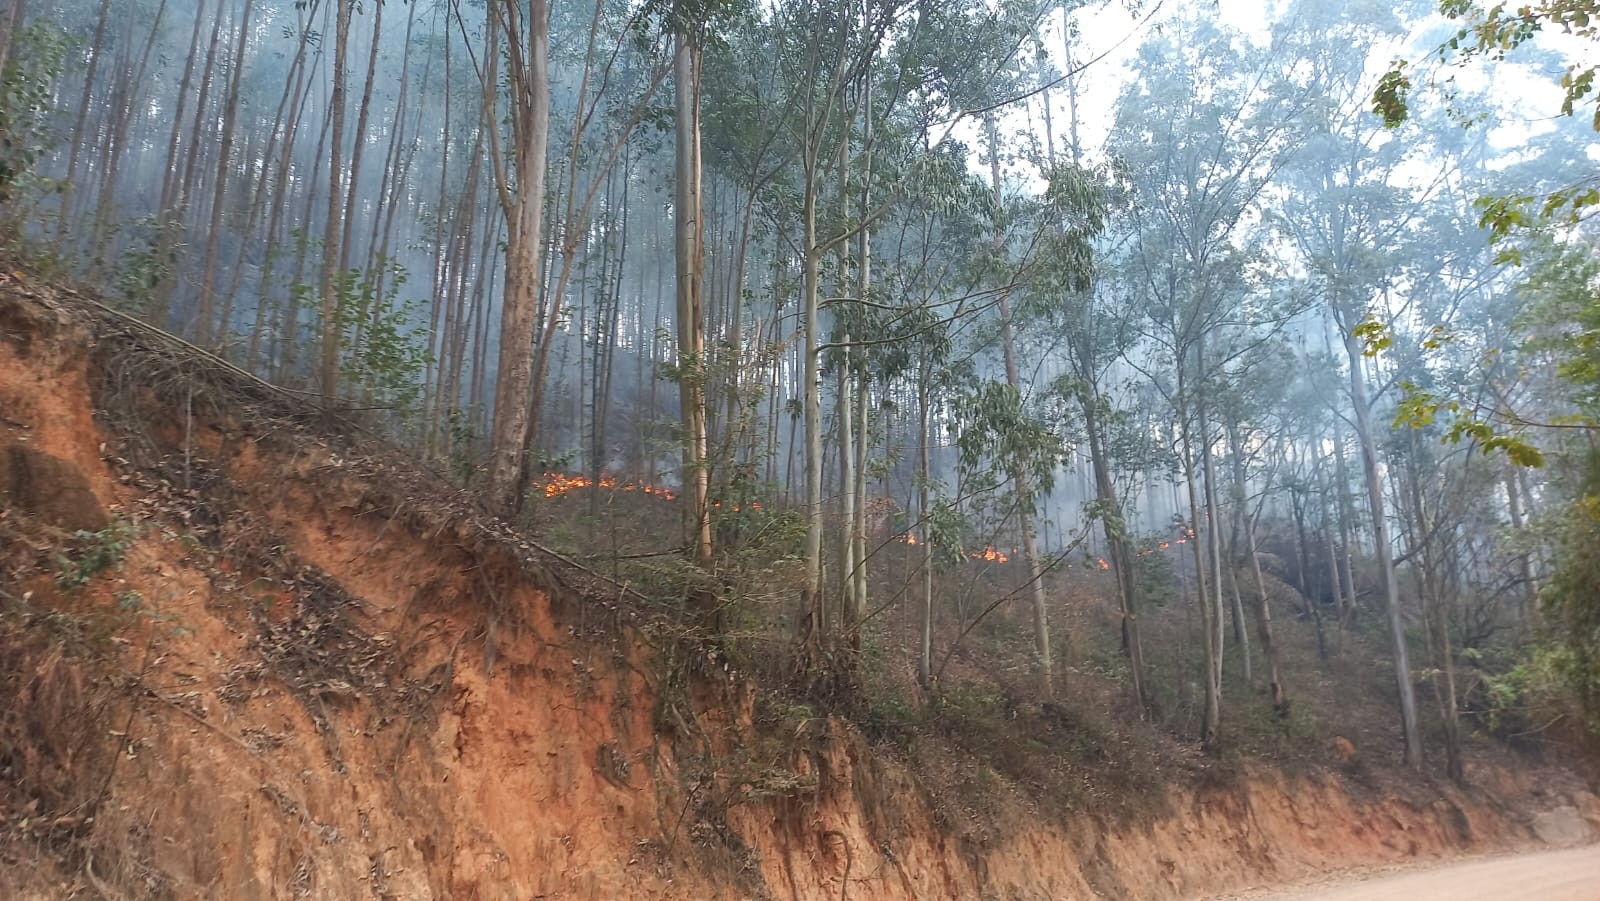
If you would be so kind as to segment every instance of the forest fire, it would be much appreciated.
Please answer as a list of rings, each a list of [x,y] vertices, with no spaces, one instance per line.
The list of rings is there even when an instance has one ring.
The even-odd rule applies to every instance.
[[[980,550],[970,551],[965,554],[970,559],[1003,564],[1009,563],[1019,552],[1013,547],[1009,553],[991,546],[987,546]],[[926,543],[911,533],[902,533],[890,539],[911,546],[919,546]],[[1142,557],[1154,553],[1171,549],[1173,544],[1167,541],[1161,541],[1158,545],[1136,552],[1133,556]],[[1096,567],[1101,571],[1111,571],[1111,563],[1104,557],[1096,556],[1091,563],[1086,561],[1085,565]],[[1177,538],[1177,544],[1187,543],[1185,538]],[[1073,564],[1067,562],[1064,568],[1073,569]]]
[[[692,13],[701,33],[637,0],[553,7],[548,0],[0,0],[0,693],[26,698],[0,719],[0,898],[188,896],[394,896],[939,898],[1227,895],[1337,871],[1527,846],[1521,886],[1461,873],[1389,897],[1551,895],[1574,874],[1533,851],[1570,844],[1600,867],[1600,650],[1600,180],[1600,50],[1600,0],[865,2],[782,0]]]
[[[974,559],[979,559],[989,562],[1000,563],[1004,564],[1010,562],[1010,557],[1004,552],[992,547],[986,547],[980,552],[969,552],[968,556]]]
[[[669,501],[676,500],[678,496],[673,489],[653,485],[643,482],[622,481],[611,475],[602,475],[598,482],[586,476],[545,472],[538,487],[546,498],[556,498],[577,490],[595,487],[614,491],[633,492],[654,496]],[[719,500],[710,505],[715,509],[722,509],[726,506],[734,512],[741,512],[745,509],[760,510],[763,506],[758,502],[727,505]]]
[[[676,494],[673,490],[640,482],[619,482],[615,476],[602,475],[598,482],[585,476],[560,474],[546,472],[539,487],[546,498],[553,498],[564,495],[572,491],[597,486],[606,489],[641,493],[656,496],[668,501],[676,499]]]
[[[734,513],[742,512],[746,505],[734,504],[729,507]],[[751,502],[747,505],[750,510],[758,510],[762,509],[762,505],[758,502]],[[716,501],[711,504],[713,509],[722,509],[725,505],[720,501]]]
[[[1015,549],[1010,553],[998,549],[991,546],[987,546],[980,550],[967,552],[966,556],[971,559],[1004,564],[1010,562],[1015,553]],[[894,536],[893,540],[912,546],[920,546],[925,543],[909,532]]]

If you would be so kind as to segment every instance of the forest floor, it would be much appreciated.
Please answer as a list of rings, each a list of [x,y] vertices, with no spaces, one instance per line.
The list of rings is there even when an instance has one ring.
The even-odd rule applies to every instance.
[[[1031,809],[1061,813],[1090,809],[1137,821],[1160,813],[1166,786],[1225,783],[1252,766],[1299,774],[1331,773],[1373,796],[1409,792],[1419,780],[1405,768],[1387,620],[1376,606],[1379,586],[1357,562],[1361,604],[1342,620],[1332,607],[1315,608],[1291,583],[1279,555],[1263,554],[1288,710],[1274,710],[1265,686],[1265,665],[1254,629],[1247,635],[1252,671],[1248,679],[1235,631],[1228,632],[1221,742],[1209,753],[1198,745],[1203,705],[1198,673],[1204,663],[1195,598],[1175,584],[1140,613],[1152,709],[1143,717],[1131,697],[1112,579],[1087,552],[1046,577],[1058,671],[1048,697],[1034,673],[1022,563],[974,563],[938,574],[941,595],[951,606],[940,612],[934,635],[935,667],[942,670],[940,695],[932,701],[915,680],[920,639],[917,592],[919,554],[884,529],[874,536],[872,607],[885,607],[865,631],[858,684],[845,696],[817,698],[790,685],[792,560],[734,561],[725,579],[743,604],[724,647],[765,686],[756,711],[776,723],[826,711],[852,720],[885,752],[916,763],[935,803],[946,803],[970,838],[984,840],[996,835],[1013,798]],[[533,531],[558,551],[588,560],[617,579],[640,585],[662,581],[663,535],[677,534],[677,505],[646,494],[583,485],[540,498],[533,511]],[[1577,731],[1515,721],[1492,726],[1483,671],[1473,661],[1459,667],[1466,783],[1508,788],[1532,767],[1596,764],[1595,743]],[[1443,780],[1444,742],[1434,663],[1418,655],[1418,696],[1422,706],[1429,780]],[[997,598],[1013,597],[975,625],[971,620]]]

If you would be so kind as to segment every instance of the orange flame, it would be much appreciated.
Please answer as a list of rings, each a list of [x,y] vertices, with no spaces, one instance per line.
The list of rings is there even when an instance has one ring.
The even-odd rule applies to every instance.
[[[579,475],[568,475],[546,472],[543,477],[542,491],[545,497],[552,498],[564,495],[575,490],[594,487],[629,492],[638,492],[659,497],[665,500],[673,500],[678,496],[670,489],[639,482],[619,482],[614,475],[602,475],[597,483],[592,479]]]
[[[994,563],[1005,564],[1010,562],[1017,552],[1014,547],[1010,553],[987,545],[983,550],[969,551],[965,555],[971,559]],[[918,546],[925,543],[910,533],[903,533],[895,536],[891,539],[911,546]]]

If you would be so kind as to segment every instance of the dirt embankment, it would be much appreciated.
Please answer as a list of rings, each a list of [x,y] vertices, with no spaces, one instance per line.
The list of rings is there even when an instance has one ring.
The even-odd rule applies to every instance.
[[[1170,898],[1194,896],[1322,870],[1533,842],[1534,815],[1571,806],[1585,829],[1600,825],[1600,803],[1572,779],[1491,774],[1494,791],[1420,787],[1403,797],[1325,777],[1241,776],[1210,787],[1175,787],[1138,823],[1090,812],[1053,816],[1029,804],[1025,787],[1009,786],[1004,829],[980,842],[929,801],[912,762],[871,745],[844,723],[819,719],[774,736],[752,726],[753,692],[707,652],[678,646],[629,605],[625,591],[547,554],[480,516],[425,475],[302,428],[303,410],[191,354],[52,292],[0,274],[0,542],[0,588],[10,624],[0,635],[0,673],[38,715],[0,730],[0,894],[62,898],[91,887],[110,897],[205,898]],[[100,623],[70,648],[53,637],[63,623]],[[53,746],[76,734],[84,747]]]

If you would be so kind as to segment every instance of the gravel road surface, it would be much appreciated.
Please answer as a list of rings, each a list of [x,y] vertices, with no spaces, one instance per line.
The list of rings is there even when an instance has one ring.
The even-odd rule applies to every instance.
[[[1228,896],[1236,901],[1481,901],[1600,901],[1600,845],[1579,848],[1458,861],[1424,868],[1351,875],[1342,874],[1318,882]]]

